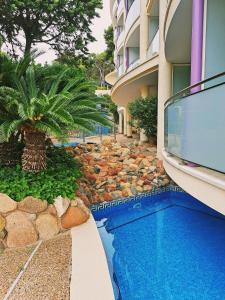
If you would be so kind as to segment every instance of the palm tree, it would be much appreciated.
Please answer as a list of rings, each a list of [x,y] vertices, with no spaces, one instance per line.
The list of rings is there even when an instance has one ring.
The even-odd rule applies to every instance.
[[[11,135],[15,132],[19,130],[24,134],[25,146],[22,157],[22,165],[24,170],[37,172],[46,169],[46,152],[45,141],[47,135],[53,135],[57,137],[66,136],[69,130],[74,130],[93,131],[96,122],[105,126],[109,126],[109,122],[97,109],[97,105],[100,100],[92,92],[93,88],[92,84],[86,81],[82,78],[71,80],[62,88],[64,89],[59,88],[64,77],[65,72],[58,75],[57,79],[53,80],[51,84],[47,83],[45,87],[38,85],[35,72],[32,65],[27,70],[25,75],[19,79],[15,76],[15,81],[18,92],[14,100],[8,103],[7,111],[13,110],[12,118],[8,119],[1,123],[0,128],[0,134],[3,140],[8,141]]]
[[[12,166],[17,164],[19,160],[19,149],[18,140],[19,132],[16,132],[10,135],[7,141],[3,138],[3,133],[0,132],[0,165],[3,166]],[[14,98],[19,96],[17,95],[19,95],[14,89],[6,87],[0,87],[0,124],[7,122],[16,118],[17,114],[15,109],[15,105],[13,104],[14,100]],[[4,135],[6,134],[5,132]]]
[[[14,102],[15,92],[12,88],[16,87],[14,80],[15,76],[20,79],[25,73],[28,67],[33,60],[41,54],[41,53],[36,50],[33,50],[30,56],[27,55],[22,59],[20,61],[16,61],[6,54],[0,51],[0,84],[1,88],[0,93],[0,123],[12,119],[12,114],[16,113],[11,109],[14,107],[9,104]],[[0,142],[0,166],[12,166],[17,164],[19,160],[21,152],[20,145],[18,141],[19,136],[19,132],[15,133],[17,134],[12,134],[8,139],[8,141]],[[6,108],[8,109],[4,108],[4,104]]]

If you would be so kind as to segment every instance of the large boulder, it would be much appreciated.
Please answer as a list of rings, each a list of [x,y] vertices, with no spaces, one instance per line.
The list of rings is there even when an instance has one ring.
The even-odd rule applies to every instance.
[[[59,233],[59,227],[58,223],[57,218],[50,214],[43,214],[39,215],[36,221],[36,227],[39,234],[39,238],[45,240],[49,239],[53,237]]]
[[[47,212],[52,215],[55,216],[57,216],[57,211],[54,205],[53,204],[49,204],[51,205],[48,205]]]
[[[6,218],[6,229],[8,233],[7,238],[7,246],[11,248],[16,247],[20,247],[28,245],[33,243],[37,241],[38,237],[37,233],[34,226],[31,221],[27,218],[27,214],[20,211],[16,211],[9,214]]]
[[[5,248],[4,242],[0,240],[0,255],[4,252]]]
[[[2,240],[6,237],[7,233],[7,232],[4,228],[1,232],[0,230],[0,240]]]
[[[42,212],[47,209],[47,205],[48,205],[46,200],[42,200],[35,198],[31,196],[29,196],[25,198],[20,202],[18,204],[18,208],[19,210],[33,214],[39,213]]]
[[[5,218],[0,215],[0,232],[4,230],[6,223],[6,222]]]
[[[1,193],[0,194],[0,213],[4,213],[2,214],[8,213],[16,209],[17,207],[17,202],[16,202],[9,197],[8,195]]]
[[[89,214],[81,208],[77,206],[71,206],[73,207],[69,207],[66,213],[62,216],[61,220],[61,224],[64,229],[68,229],[82,224],[86,222],[89,218]]]
[[[56,209],[58,216],[59,217],[60,217],[65,213],[68,208],[70,204],[70,200],[62,197],[61,196],[57,197],[54,201],[54,205]]]

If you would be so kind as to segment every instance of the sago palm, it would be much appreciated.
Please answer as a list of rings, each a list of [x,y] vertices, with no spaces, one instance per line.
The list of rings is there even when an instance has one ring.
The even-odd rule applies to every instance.
[[[0,132],[0,166],[12,166],[17,164],[18,163],[20,154],[18,140],[19,132],[15,132],[8,137],[7,141],[3,138],[3,134],[4,133]],[[6,87],[0,87],[0,124],[1,124],[15,120],[17,117],[16,107],[13,103],[15,98],[19,95],[14,89]]]
[[[100,100],[92,93],[92,85],[88,82],[81,78],[71,80],[66,84],[62,90],[58,88],[63,79],[65,72],[61,73],[50,85],[49,83],[44,87],[40,88],[36,80],[34,68],[29,66],[25,75],[19,80],[15,78],[18,94],[7,109],[12,109],[14,113],[12,119],[4,121],[0,126],[0,134],[4,140],[8,140],[13,132],[20,130],[24,133],[25,146],[22,158],[22,165],[24,170],[31,171],[40,171],[46,169],[46,151],[45,142],[47,134],[56,136],[57,137],[66,136],[69,130],[75,130],[92,131],[96,123],[108,126],[109,122],[97,109],[97,104]]]
[[[0,53],[0,84],[1,88],[0,93],[0,123],[1,123],[9,119],[10,120],[12,116],[12,111],[7,111],[4,107],[4,105],[11,109],[10,107],[10,103],[13,103],[15,96],[15,92],[11,89],[16,87],[14,78],[15,76],[19,79],[24,75],[28,67],[33,60],[41,54],[36,51],[38,50],[33,50],[30,56],[27,55],[19,61],[13,59],[5,53]],[[0,166],[12,166],[18,163],[19,157],[21,153],[20,145],[18,141],[19,133],[19,132],[10,136],[6,142],[0,142]]]

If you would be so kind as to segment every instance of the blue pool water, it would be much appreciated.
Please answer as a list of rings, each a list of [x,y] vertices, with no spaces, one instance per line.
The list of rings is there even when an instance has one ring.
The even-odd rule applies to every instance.
[[[169,191],[155,195],[136,199],[126,203],[102,209],[94,209],[93,213],[97,223],[106,253],[116,300],[221,300],[225,299],[225,217],[204,205],[186,193]]]
[[[64,144],[60,143],[56,143],[55,146],[58,147],[75,147],[80,143],[76,142],[70,142],[66,143],[62,143]]]

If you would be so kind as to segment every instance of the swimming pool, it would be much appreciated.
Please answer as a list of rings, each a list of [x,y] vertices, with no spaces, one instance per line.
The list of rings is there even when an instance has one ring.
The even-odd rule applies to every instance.
[[[93,207],[93,212],[106,253],[116,300],[209,300],[225,299],[225,217],[204,205],[186,193],[167,188],[163,191],[157,191],[153,194],[129,199],[124,203],[120,201]]]
[[[77,142],[71,142],[73,141],[66,143],[56,143],[55,146],[58,147],[75,147],[79,145],[79,143]]]

